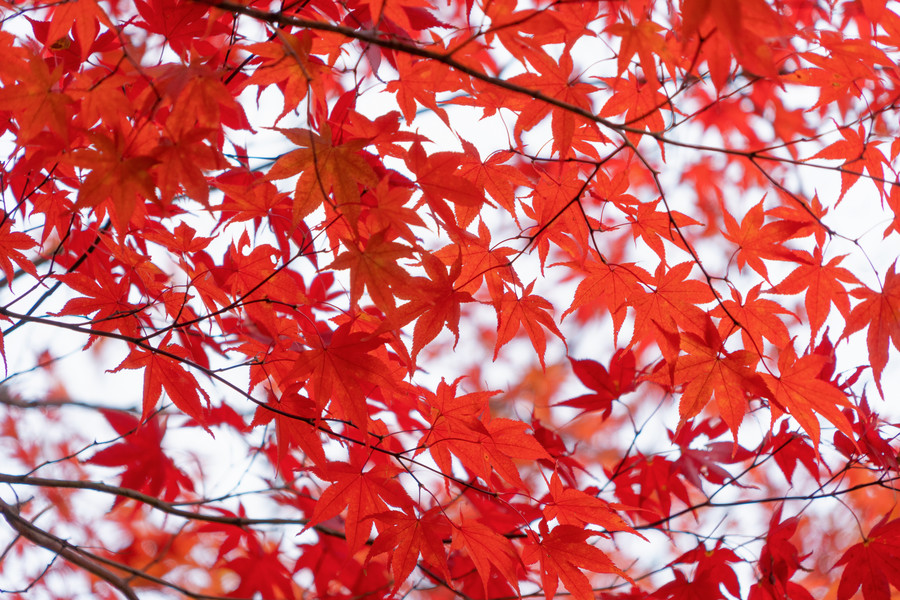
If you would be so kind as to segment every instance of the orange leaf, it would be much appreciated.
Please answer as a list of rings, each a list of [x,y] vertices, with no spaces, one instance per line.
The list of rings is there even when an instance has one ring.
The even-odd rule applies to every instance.
[[[320,496],[306,526],[307,529],[339,515],[346,509],[345,518],[345,532],[348,545],[352,553],[361,549],[367,540],[376,514],[386,512],[389,505],[411,510],[413,502],[395,476],[402,471],[397,466],[380,465],[363,472],[365,461],[360,452],[352,453],[351,462],[331,462],[316,471],[323,479],[333,482]]]
[[[531,293],[535,282],[532,282],[525,288],[520,298],[513,292],[506,292],[495,307],[498,315],[498,336],[494,352],[494,361],[498,356],[500,348],[513,339],[521,327],[524,327],[540,360],[542,367],[545,367],[544,358],[546,347],[546,336],[544,332],[544,328],[548,329],[565,343],[565,339],[557,327],[551,314],[553,307],[549,302],[542,297]]]
[[[578,600],[590,600],[595,597],[589,581],[582,570],[588,570],[599,573],[613,573],[627,580],[632,581],[624,572],[617,568],[605,553],[586,541],[597,532],[570,525],[558,525],[548,533],[545,521],[541,521],[541,538],[529,531],[529,536],[532,543],[525,548],[524,561],[529,564],[540,560],[542,587],[546,600],[554,598],[560,580],[569,592]]]
[[[492,567],[518,592],[518,569],[522,562],[510,540],[483,524],[469,521],[454,525],[451,549],[465,549],[476,568],[486,591],[491,573]]]
[[[895,348],[900,350],[900,278],[896,273],[896,261],[886,274],[882,290],[878,293],[866,287],[856,288],[850,293],[863,301],[853,309],[847,319],[847,325],[841,339],[868,327],[867,342],[872,369],[880,394],[884,396],[881,386],[881,377],[888,360],[889,343],[892,341]]]
[[[724,348],[717,332],[710,321],[704,339],[692,333],[683,333],[681,337],[681,349],[685,354],[678,357],[675,367],[674,380],[676,385],[683,385],[682,395],[679,403],[680,427],[689,419],[697,415],[714,396],[721,415],[731,430],[736,442],[738,429],[746,412],[749,400],[753,397],[767,396],[765,386],[757,373],[751,369],[758,361],[758,356],[746,351],[727,352]]]
[[[847,436],[853,438],[852,427],[841,409],[851,407],[845,395],[834,384],[819,377],[828,358],[818,354],[811,354],[798,359],[791,344],[782,349],[779,359],[780,376],[776,377],[767,373],[761,375],[772,394],[772,400],[779,409],[788,411],[800,424],[813,440],[814,448],[819,448],[820,430],[817,414],[828,420]]]

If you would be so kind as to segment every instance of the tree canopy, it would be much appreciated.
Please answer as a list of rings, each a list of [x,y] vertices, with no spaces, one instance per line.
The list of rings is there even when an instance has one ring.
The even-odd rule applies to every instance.
[[[900,589],[896,392],[900,383],[900,179],[900,4],[883,0],[134,0],[0,1],[0,271],[0,347],[5,375],[0,388],[0,589],[12,598],[509,599],[523,597],[594,599],[888,599]]]

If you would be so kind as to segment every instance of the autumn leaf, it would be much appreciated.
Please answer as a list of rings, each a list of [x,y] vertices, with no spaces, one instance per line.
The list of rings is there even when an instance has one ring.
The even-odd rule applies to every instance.
[[[620,76],[626,71],[633,56],[637,53],[644,75],[648,78],[657,78],[655,56],[667,62],[671,62],[671,57],[663,35],[661,35],[663,28],[658,24],[648,19],[644,19],[632,24],[626,17],[622,22],[616,23],[607,28],[608,32],[621,38],[621,42],[617,60],[617,75]]]
[[[166,432],[166,421],[157,416],[141,420],[125,412],[109,410],[103,410],[102,414],[120,437],[121,441],[102,449],[88,459],[89,463],[107,467],[125,467],[120,480],[120,486],[151,495],[160,495],[164,500],[171,501],[178,497],[183,490],[193,491],[193,482],[165,453],[161,445]],[[118,495],[114,504],[122,503],[126,497]]]
[[[763,260],[794,260],[793,252],[785,243],[801,230],[802,224],[795,221],[785,220],[772,220],[765,222],[766,213],[763,209],[762,199],[746,213],[739,226],[733,216],[726,209],[722,213],[726,226],[724,237],[736,244],[739,248],[736,255],[738,267],[743,269],[745,265],[749,266],[768,280],[768,270]]]
[[[432,254],[428,253],[422,255],[422,262],[428,277],[414,279],[408,289],[398,291],[399,295],[411,295],[410,301],[397,309],[395,326],[415,319],[416,323],[413,333],[412,359],[441,332],[445,325],[459,340],[459,322],[461,315],[461,304],[474,301],[469,293],[458,291],[454,284],[462,270],[461,256],[451,265],[449,273],[443,262]]]
[[[412,276],[398,263],[402,259],[412,258],[413,254],[411,247],[386,239],[387,230],[375,234],[359,246],[350,242],[346,252],[340,253],[328,267],[337,270],[350,269],[351,283],[351,298],[354,303],[358,302],[365,288],[375,304],[387,312],[395,308],[394,294],[392,290],[412,283]]]
[[[195,378],[185,369],[177,358],[185,355],[183,348],[174,344],[166,343],[155,349],[147,350],[134,348],[127,358],[112,371],[114,372],[124,369],[144,369],[143,388],[142,419],[147,419],[155,408],[164,390],[168,397],[179,409],[202,425],[206,423],[206,412],[209,407],[209,396],[198,384]]]
[[[503,295],[508,285],[519,285],[518,277],[510,265],[510,261],[515,252],[512,248],[491,244],[490,230],[483,221],[479,223],[477,236],[461,231],[459,243],[446,245],[435,253],[445,264],[451,265],[460,260],[461,269],[454,283],[458,291],[475,295],[484,283],[492,299],[497,302]]]
[[[831,382],[820,379],[819,375],[825,363],[825,359],[822,355],[810,354],[797,359],[792,343],[781,350],[778,364],[780,373],[778,377],[763,372],[761,376],[771,393],[771,399],[777,409],[789,412],[800,424],[813,440],[814,448],[819,446],[820,426],[816,415],[824,417],[846,435],[852,435],[850,423],[840,409],[850,405],[845,395]]]
[[[141,200],[156,200],[155,182],[151,170],[159,161],[149,153],[141,153],[126,141],[126,133],[117,130],[108,135],[104,132],[92,132],[90,135],[93,147],[78,150],[72,154],[71,161],[79,167],[90,170],[79,188],[76,208],[85,207],[96,208],[109,201],[117,228],[121,229],[129,223],[133,216],[142,217],[144,210],[140,203]]]
[[[518,592],[518,573],[521,563],[521,559],[510,541],[482,523],[474,521],[465,521],[453,524],[451,550],[465,550],[476,568],[486,591],[492,568],[496,569],[503,579],[508,583]]]
[[[60,91],[57,85],[62,69],[51,70],[44,61],[32,56],[28,50],[21,48],[14,48],[7,43],[11,40],[7,37],[3,55],[7,58],[0,67],[0,76],[5,84],[0,90],[0,110],[10,112],[15,118],[18,126],[17,141],[19,145],[24,145],[37,135],[46,127],[62,138],[68,137],[69,115],[73,101],[70,96]],[[86,3],[93,0],[81,0]]]
[[[319,58],[310,55],[312,48],[312,31],[305,31],[297,35],[284,32],[280,38],[281,44],[261,43],[249,44],[244,48],[255,57],[259,65],[243,83],[244,87],[257,86],[260,91],[272,84],[276,84],[283,94],[283,109],[274,122],[279,122],[313,90],[319,98],[324,96],[322,77],[326,67]]]
[[[591,103],[589,96],[591,86],[579,81],[573,73],[574,62],[569,52],[564,52],[557,61],[542,50],[536,49],[528,53],[528,61],[537,72],[518,75],[511,78],[511,82],[540,91],[551,97],[556,98],[578,108],[590,109]],[[522,110],[516,125],[515,136],[520,139],[522,132],[531,130],[547,116],[551,116],[551,125],[553,144],[552,150],[562,157],[566,157],[570,152],[576,125],[581,119],[571,112],[553,108],[542,102],[531,101]]]
[[[554,472],[551,478],[549,488],[550,493],[543,509],[544,518],[549,522],[556,519],[560,525],[569,525],[582,528],[589,524],[600,525],[606,532],[619,531],[625,531],[639,535],[617,514],[609,504],[594,496],[577,489],[564,487],[558,473]]]
[[[559,405],[582,409],[586,412],[600,410],[604,419],[610,415],[613,401],[621,396],[635,389],[636,383],[635,356],[630,350],[618,349],[611,359],[609,369],[597,362],[589,359],[578,360],[568,357],[574,372],[583,384],[591,389],[593,393],[560,402]]]
[[[844,159],[841,171],[841,191],[838,202],[842,199],[852,186],[859,180],[860,176],[857,172],[865,169],[870,175],[882,180],[884,175],[883,164],[890,164],[884,155],[878,148],[876,144],[866,142],[866,133],[861,124],[857,130],[848,127],[839,130],[844,139],[835,142],[820,151],[809,159],[813,160],[818,158],[830,160]]]
[[[832,304],[846,317],[850,311],[850,303],[848,294],[843,283],[855,284],[860,283],[853,273],[839,265],[845,257],[837,256],[824,263],[821,249],[817,246],[814,255],[804,252],[798,252],[797,267],[783,280],[773,288],[773,293],[786,294],[805,293],[804,302],[812,331],[812,335],[816,334],[824,323]]]
[[[838,600],[848,600],[861,588],[863,600],[888,600],[891,596],[890,587],[900,590],[900,534],[900,520],[889,521],[889,512],[863,537],[863,541],[850,547],[835,564],[835,567],[845,565],[838,589]]]
[[[323,467],[328,462],[317,427],[314,424],[319,416],[314,405],[309,399],[294,393],[286,393],[279,399],[271,397],[269,403],[257,407],[250,427],[267,424],[274,420],[276,424],[279,464],[281,464],[289,450],[299,447],[316,466]],[[318,427],[326,427],[323,423]]]
[[[451,531],[450,523],[436,506],[421,516],[399,511],[391,511],[374,516],[376,521],[382,525],[378,536],[372,545],[369,554],[370,558],[385,552],[390,553],[391,571],[394,576],[394,590],[399,589],[416,567],[420,555],[428,566],[435,569],[447,580],[451,579],[447,564],[447,556],[443,541],[450,537]]]
[[[854,307],[847,318],[847,325],[841,339],[867,327],[867,344],[870,362],[879,392],[884,395],[881,385],[881,377],[888,360],[889,343],[892,341],[895,348],[900,350],[900,278],[896,273],[896,261],[885,275],[884,283],[879,293],[866,287],[857,287],[850,293],[863,301]]]
[[[759,358],[748,351],[729,352],[725,350],[717,333],[710,322],[704,339],[691,333],[683,333],[681,337],[681,349],[683,353],[675,362],[674,383],[683,387],[679,405],[680,427],[698,414],[714,396],[720,414],[731,430],[735,439],[751,398],[768,396],[768,392],[761,378],[753,369]]]
[[[613,573],[630,581],[627,575],[613,564],[607,555],[586,540],[596,533],[571,525],[558,525],[548,532],[545,520],[541,522],[541,533],[540,538],[531,531],[529,535],[531,543],[525,547],[524,561],[529,564],[540,561],[541,569],[541,580],[545,598],[549,600],[555,596],[559,580],[577,600],[588,600],[595,597],[584,569],[600,573]]]
[[[327,200],[333,193],[335,209],[347,212],[348,219],[358,219],[360,207],[360,185],[374,187],[378,180],[372,168],[365,159],[362,150],[368,143],[364,140],[351,140],[343,144],[335,142],[327,125],[323,125],[322,132],[315,132],[305,129],[275,129],[298,147],[278,158],[265,177],[269,180],[279,180],[299,175],[295,188],[295,219],[301,214],[307,214]]]
[[[704,599],[727,600],[728,596],[723,594],[722,586],[731,597],[740,597],[740,587],[737,576],[730,564],[740,562],[738,555],[730,549],[717,547],[711,550],[701,545],[670,562],[670,566],[677,564],[698,564],[692,577],[689,581],[681,570],[675,569],[675,579],[664,585],[655,592],[654,596],[668,600],[697,600]]]
[[[0,267],[5,275],[7,286],[11,288],[15,275],[15,270],[12,263],[13,261],[25,272],[33,277],[37,277],[37,272],[34,263],[20,251],[33,249],[37,243],[29,236],[22,232],[16,232],[12,230],[13,220],[7,215],[2,215],[0,219]]]
[[[498,357],[500,348],[513,339],[523,326],[529,337],[543,367],[546,347],[546,337],[545,328],[565,342],[563,335],[559,330],[550,311],[553,305],[539,295],[532,293],[535,281],[527,285],[520,296],[511,291],[505,293],[495,307],[498,316],[497,337],[494,352],[494,361]]]
[[[310,348],[299,353],[291,377],[305,382],[305,386],[316,406],[317,413],[321,414],[327,407],[340,418],[347,419],[363,430],[367,429],[368,417],[366,397],[379,387],[392,385],[388,376],[392,372],[374,352],[384,344],[382,339],[362,331],[353,331],[352,323],[348,322],[336,328],[326,340],[317,335],[310,339]]]
[[[650,280],[652,276],[642,268],[634,264],[610,264],[592,257],[584,266],[586,271],[575,292],[574,300],[568,309],[562,315],[563,320],[571,313],[597,302],[608,309],[612,316],[616,338],[625,319],[627,304],[637,295],[643,292],[640,282]]]
[[[365,544],[376,515],[387,511],[392,506],[408,510],[412,508],[412,501],[404,489],[396,479],[396,475],[401,472],[399,468],[380,465],[364,471],[366,461],[359,452],[351,456],[351,462],[329,462],[317,471],[319,476],[332,483],[322,492],[306,525],[307,529],[337,516],[346,510],[345,517],[347,542],[352,552],[358,550]]]
[[[734,326],[739,325],[744,349],[757,352],[761,357],[764,353],[764,338],[777,347],[785,347],[790,341],[788,329],[779,314],[794,315],[775,301],[760,297],[761,283],[751,289],[744,299],[736,289],[732,288],[732,298],[722,300],[721,304],[714,309],[711,314],[720,318],[719,331],[723,339]]]

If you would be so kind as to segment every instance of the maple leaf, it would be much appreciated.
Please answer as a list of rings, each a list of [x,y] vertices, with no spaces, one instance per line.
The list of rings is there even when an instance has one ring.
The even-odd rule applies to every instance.
[[[854,307],[847,318],[847,325],[840,339],[847,337],[867,327],[867,345],[871,364],[876,384],[882,396],[881,377],[888,360],[889,343],[893,342],[894,347],[900,351],[900,278],[896,273],[896,261],[886,274],[881,291],[877,292],[863,286],[850,291],[852,295],[863,301]]]
[[[157,348],[150,351],[134,348],[126,359],[121,362],[112,372],[116,372],[123,369],[144,369],[142,411],[144,420],[149,417],[159,400],[163,390],[176,406],[186,414],[205,426],[209,400],[209,396],[198,384],[196,380],[175,357],[184,356],[186,350],[174,344],[164,343]],[[201,404],[201,396],[206,405]]]
[[[670,341],[681,329],[703,335],[710,318],[698,305],[713,301],[716,297],[709,286],[699,281],[690,279],[688,275],[693,268],[693,263],[686,262],[666,269],[661,262],[655,273],[655,287],[648,292],[639,287],[638,292],[628,299],[628,303],[635,311],[634,340],[648,339],[657,341],[667,361],[674,362],[677,346]],[[644,280],[649,286],[650,281]]]
[[[588,600],[594,597],[591,586],[582,569],[600,573],[613,573],[629,581],[632,581],[625,573],[616,567],[606,554],[596,547],[587,543],[587,539],[597,533],[571,525],[561,524],[548,531],[546,521],[540,523],[541,533],[540,537],[529,531],[531,544],[525,547],[523,559],[528,564],[540,561],[541,569],[541,580],[545,598],[549,600],[555,596],[559,580],[577,600]]]
[[[783,19],[763,0],[685,0],[682,7],[682,34],[687,42],[696,33],[705,34],[704,21],[710,20],[718,35],[724,37],[737,60],[750,72],[771,77],[777,77],[777,70],[772,50],[773,42],[790,34],[790,23]],[[717,61],[726,62],[720,56]]]
[[[239,576],[239,585],[228,594],[234,597],[254,597],[257,593],[266,598],[294,598],[297,594],[297,586],[293,581],[291,572],[284,563],[277,544],[270,542],[263,543],[253,538],[244,538],[252,540],[245,552],[221,561],[221,566],[231,571]]]
[[[845,565],[838,590],[838,600],[846,600],[852,597],[861,587],[864,600],[888,600],[891,596],[890,587],[900,590],[900,519],[889,520],[889,512],[863,537],[863,541],[850,547],[835,564],[835,567]]]
[[[420,555],[427,565],[438,570],[445,580],[451,579],[447,563],[447,554],[444,548],[444,539],[450,538],[451,530],[450,523],[436,506],[420,516],[408,512],[392,511],[375,515],[375,520],[383,526],[369,551],[369,560],[373,557],[385,552],[390,552],[391,570],[394,576],[394,592],[407,580],[417,563]]]
[[[137,338],[140,315],[140,308],[127,301],[130,285],[126,278],[115,280],[112,274],[100,268],[94,276],[78,272],[59,275],[58,278],[70,288],[82,296],[70,299],[57,314],[62,315],[94,315],[92,326],[101,331],[113,331],[117,329],[129,337]],[[87,346],[91,346],[97,336],[90,336]]]
[[[813,477],[818,479],[819,470],[815,448],[809,445],[806,437],[796,433],[788,431],[788,420],[783,420],[777,434],[768,433],[763,443],[766,449],[772,448],[772,456],[790,485],[792,482],[794,473],[798,463],[802,464]]]
[[[97,0],[74,0],[55,7],[47,35],[48,42],[52,43],[61,39],[74,27],[77,37],[81,42],[81,59],[86,59],[90,46],[89,42],[97,38],[100,23],[113,30],[115,26]]]
[[[390,376],[393,372],[374,351],[382,347],[384,343],[383,339],[363,331],[353,331],[353,322],[348,322],[341,325],[330,334],[328,340],[319,335],[311,337],[309,341],[310,348],[299,353],[290,377],[305,382],[305,386],[316,406],[317,413],[321,414],[327,406],[340,418],[345,418],[364,431],[368,428],[368,415],[366,396],[380,387],[389,388],[392,384]]]
[[[445,326],[459,339],[459,322],[461,314],[460,304],[474,301],[469,293],[457,291],[454,284],[462,270],[461,256],[452,264],[448,273],[445,265],[434,254],[426,253],[421,256],[428,278],[414,278],[409,290],[398,290],[398,294],[414,293],[411,301],[398,309],[395,326],[417,319],[413,334],[412,359],[416,357],[423,347],[433,340]]]
[[[692,333],[682,333],[680,346],[683,354],[677,358],[674,373],[674,384],[684,386],[679,403],[680,427],[699,413],[714,396],[720,414],[731,430],[736,442],[738,429],[746,412],[749,400],[754,397],[768,396],[768,391],[759,375],[753,369],[759,358],[748,351],[727,352],[724,348],[717,332],[710,321],[706,329],[706,336],[702,338]]]
[[[596,227],[596,223],[591,219],[586,217],[577,201],[584,191],[585,186],[578,168],[571,163],[564,163],[559,169],[541,171],[540,176],[531,195],[531,204],[521,204],[526,216],[536,222],[531,229],[534,233],[532,243],[537,247],[542,267],[544,265],[553,246],[558,246],[571,256],[580,258],[588,256],[591,227]]]
[[[823,41],[831,50],[830,56],[811,52],[802,53],[803,59],[816,66],[809,68],[800,68],[782,76],[784,82],[819,88],[819,98],[812,108],[815,109],[835,103],[839,103],[857,92],[860,82],[872,78],[874,65],[890,65],[890,60],[879,48],[856,39],[840,37],[836,40],[823,35]]]
[[[546,336],[543,329],[547,329],[565,343],[565,339],[556,325],[550,312],[553,308],[552,304],[542,297],[532,293],[535,281],[524,287],[521,297],[514,292],[506,292],[495,306],[498,318],[497,335],[493,359],[497,359],[500,348],[513,339],[521,327],[524,327],[540,360],[541,365],[545,368],[544,357],[546,346]]]
[[[61,67],[51,70],[43,60],[30,54],[28,50],[9,45],[2,50],[7,58],[0,67],[0,76],[4,81],[4,86],[0,90],[0,110],[12,112],[17,123],[17,143],[23,146],[38,135],[46,127],[62,138],[68,138],[69,114],[73,101],[70,96],[59,91],[57,84],[61,75]],[[8,43],[11,38],[4,38]]]
[[[283,95],[283,109],[275,120],[276,124],[303,101],[310,90],[315,90],[318,102],[325,97],[324,83],[326,70],[323,61],[311,55],[313,36],[311,31],[306,30],[296,34],[284,32],[279,37],[280,45],[267,42],[249,44],[243,47],[255,57],[254,61],[257,65],[250,76],[243,82],[242,87],[258,86],[260,92],[271,84],[276,84]]]
[[[856,132],[850,127],[839,129],[844,139],[833,143],[810,158],[812,160],[819,158],[830,160],[844,159],[841,170],[841,192],[837,202],[841,201],[847,192],[859,179],[861,175],[855,172],[865,169],[873,178],[884,179],[883,164],[891,164],[874,143],[867,143],[864,129],[861,124]]]
[[[407,124],[411,123],[415,117],[418,103],[435,113],[445,124],[450,125],[450,121],[445,110],[439,106],[436,100],[435,92],[447,88],[447,79],[454,76],[447,66],[433,61],[425,61],[417,60],[411,56],[402,54],[395,60],[395,67],[398,71],[398,78],[389,82],[385,91],[395,93],[399,105]]]
[[[736,221],[726,209],[721,212],[727,229],[723,236],[740,247],[736,255],[738,267],[742,269],[747,265],[768,280],[768,271],[763,259],[794,261],[794,252],[785,246],[785,242],[801,231],[801,223],[785,220],[776,220],[764,223],[766,214],[763,210],[762,200],[746,213],[739,227]]]
[[[728,430],[728,425],[722,419],[715,418],[691,422],[680,428],[676,434],[669,433],[669,438],[678,446],[681,456],[673,462],[672,469],[699,490],[703,491],[703,479],[719,486],[734,477],[723,465],[740,463],[754,457],[753,453],[739,445],[726,442],[708,442],[702,448],[694,447],[699,436],[705,436],[710,440],[715,439]]]
[[[800,556],[797,548],[790,540],[797,530],[800,520],[798,516],[782,520],[782,506],[778,506],[771,517],[766,542],[761,551],[758,563],[760,572],[760,580],[750,588],[749,600],[775,600],[779,598],[797,598],[797,600],[813,600],[812,596],[802,585],[789,580],[799,570],[804,568],[800,564],[808,555]]]
[[[278,464],[282,463],[288,451],[294,447],[299,447],[316,466],[322,467],[328,462],[318,430],[313,423],[319,416],[314,405],[309,399],[294,393],[284,393],[278,400],[272,395],[268,404],[257,406],[250,428],[276,421],[276,433],[278,444]],[[325,427],[325,423],[318,426]]]
[[[511,77],[510,82],[526,87],[539,90],[549,96],[583,109],[590,110],[591,101],[588,95],[592,90],[592,86],[579,81],[573,75],[574,63],[569,51],[564,51],[557,62],[542,50],[534,49],[527,53],[527,60],[538,73],[527,73]],[[520,140],[522,132],[531,130],[549,114],[551,118],[552,142],[552,150],[565,158],[570,152],[576,124],[582,120],[570,111],[552,107],[544,102],[534,100],[527,103],[516,122],[515,137]]]
[[[36,242],[25,233],[12,231],[13,220],[8,215],[0,213],[0,266],[5,276],[7,284],[11,290],[12,282],[15,277],[15,270],[12,264],[13,261],[24,271],[33,277],[37,277],[37,272],[34,263],[25,256],[21,251],[31,249],[36,246]]]
[[[482,220],[479,224],[477,237],[465,231],[460,232],[460,243],[447,245],[434,254],[449,266],[459,260],[462,267],[454,283],[458,292],[466,292],[473,296],[481,287],[482,283],[486,284],[491,298],[495,301],[502,297],[508,284],[518,285],[520,280],[511,266],[510,257],[517,253],[512,249],[502,246],[492,246],[490,230]]]
[[[73,152],[70,160],[77,166],[91,170],[79,187],[75,208],[89,207],[96,208],[108,200],[112,209],[112,215],[118,230],[124,228],[134,217],[141,218],[145,209],[139,204],[138,199],[156,200],[155,184],[151,170],[159,161],[148,153],[141,153],[135,148],[140,146],[128,140],[126,133],[115,129],[110,136],[104,132],[96,131],[88,133],[94,146]]]
[[[431,427],[419,441],[418,448],[427,448],[437,464],[442,470],[451,468],[451,452],[458,457],[464,466],[486,482],[490,482],[492,470],[496,470],[499,475],[512,484],[525,486],[512,459],[529,460],[550,460],[550,456],[534,437],[524,432],[529,427],[523,422],[502,418],[488,419],[485,415],[488,399],[498,392],[479,392],[457,396],[456,391],[460,378],[449,385],[442,380],[439,384],[435,393],[427,393],[419,412],[431,423]]]
[[[472,181],[480,188],[486,191],[494,201],[513,216],[516,214],[515,209],[516,201],[515,188],[530,183],[520,167],[506,163],[516,155],[508,151],[495,152],[486,159],[482,160],[475,145],[465,140],[460,140],[465,151],[460,170],[460,175]],[[468,224],[464,219],[461,224]]]
[[[459,523],[453,523],[451,550],[465,549],[480,576],[486,594],[492,568],[496,569],[507,583],[511,585],[518,594],[518,569],[521,564],[521,559],[512,544],[508,539],[482,523],[471,521],[463,521]]]
[[[373,187],[377,185],[378,179],[370,164],[365,160],[362,150],[369,143],[365,140],[349,140],[345,143],[337,143],[328,124],[322,124],[319,133],[305,129],[275,129],[299,148],[280,156],[266,175],[267,180],[285,179],[300,174],[295,187],[294,203],[294,220],[298,219],[300,214],[307,214],[327,200],[329,193],[333,193],[335,208],[345,211],[352,224],[358,219],[360,207],[360,186]]]
[[[633,56],[637,53],[645,77],[655,79],[657,76],[654,55],[670,63],[672,58],[662,33],[663,27],[648,19],[643,19],[635,24],[625,18],[622,22],[616,23],[608,27],[606,31],[622,38],[617,59],[617,76],[621,77],[622,73],[626,71]],[[670,72],[673,72],[673,68],[669,68]]]
[[[775,294],[796,294],[805,292],[805,305],[813,336],[819,331],[829,313],[832,303],[846,318],[850,311],[850,303],[847,291],[841,282],[859,284],[858,280],[849,270],[838,266],[845,256],[836,256],[824,264],[821,249],[817,246],[813,255],[803,251],[798,251],[797,260],[798,266],[783,280],[772,289]]]
[[[666,258],[665,246],[662,240],[668,240],[683,250],[687,250],[684,240],[679,232],[681,228],[691,225],[700,225],[701,223],[677,211],[656,211],[660,199],[650,203],[642,203],[637,206],[633,214],[629,214],[629,220],[633,225],[633,233],[634,239],[641,238],[664,262]]]
[[[414,209],[407,205],[410,201],[413,193],[412,189],[391,185],[389,177],[383,177],[375,189],[368,189],[361,199],[364,207],[361,216],[369,235],[386,230],[391,232],[391,237],[396,236],[402,238],[415,247],[418,240],[411,227],[416,226],[425,228],[425,223]]]
[[[458,233],[456,226],[457,219],[446,202],[448,200],[457,206],[470,207],[480,207],[484,201],[483,193],[471,180],[464,176],[461,168],[464,163],[464,154],[446,151],[427,154],[420,141],[416,140],[412,145],[406,157],[406,166],[415,176],[416,185],[422,190],[423,200],[433,210],[435,215],[450,232]]]
[[[739,323],[744,349],[755,351],[763,355],[764,344],[763,339],[767,339],[777,347],[784,347],[791,341],[787,327],[777,315],[781,314],[794,315],[774,301],[758,297],[763,284],[758,284],[751,289],[743,299],[737,289],[731,288],[732,300],[724,299],[710,314],[714,317],[720,317],[719,332],[724,338],[735,322]]]
[[[698,563],[692,579],[688,580],[681,570],[674,569],[675,579],[659,588],[653,596],[668,600],[701,600],[705,599],[728,600],[721,590],[722,586],[734,598],[740,597],[740,588],[736,574],[730,564],[740,562],[740,558],[731,550],[719,547],[709,550],[703,544],[675,559],[668,565]]]
[[[166,421],[156,415],[142,421],[124,411],[102,410],[100,411],[122,440],[95,453],[87,462],[106,467],[125,467],[120,483],[121,486],[171,501],[178,497],[182,490],[193,491],[193,482],[184,472],[177,468],[171,458],[166,455],[162,448],[162,441],[166,431]],[[125,500],[125,496],[117,496],[114,505],[118,505]]]
[[[636,382],[635,357],[631,350],[618,349],[610,360],[609,370],[599,363],[590,359],[578,360],[568,357],[574,372],[580,381],[594,392],[561,402],[558,405],[580,408],[586,412],[600,410],[604,419],[608,418],[612,410],[612,402],[621,396],[636,389]]]
[[[673,497],[690,506],[690,497],[682,479],[677,473],[676,465],[663,456],[647,456],[637,453],[628,457],[618,466],[615,473],[608,468],[604,470],[615,483],[615,494],[632,517],[649,520],[653,518],[666,519],[670,515]]]
[[[396,477],[401,471],[397,466],[377,465],[368,470],[363,470],[367,461],[361,452],[353,452],[351,456],[351,462],[329,462],[317,470],[318,476],[333,483],[324,490],[318,500],[305,528],[307,529],[337,516],[346,509],[344,530],[349,548],[353,552],[357,551],[365,544],[376,515],[389,510],[389,505],[411,511],[414,504]]]
[[[639,282],[651,280],[651,274],[635,264],[610,264],[592,257],[584,266],[586,273],[579,283],[572,303],[562,316],[563,320],[571,313],[595,302],[599,302],[609,310],[613,320],[616,339],[625,319],[627,304],[635,297],[644,291]]]
[[[760,374],[771,393],[771,399],[778,411],[786,410],[796,419],[813,440],[814,448],[819,446],[820,428],[816,415],[822,416],[847,435],[852,435],[851,425],[839,407],[851,407],[845,395],[831,382],[820,379],[819,376],[826,361],[825,357],[815,354],[810,354],[797,359],[792,343],[781,350],[778,364],[780,373],[778,377],[767,373]]]
[[[136,23],[147,31],[164,36],[169,46],[182,57],[188,55],[192,43],[208,29],[213,29],[217,23],[210,23],[204,18],[208,10],[206,6],[180,2],[173,0],[137,0],[135,4],[138,12],[144,21]]]
[[[629,71],[627,78],[611,79],[606,80],[610,88],[616,91],[603,106],[599,114],[605,118],[624,114],[626,124],[636,129],[645,129],[649,131],[661,131],[666,127],[660,108],[667,105],[666,98],[653,83],[642,81]],[[637,134],[629,133],[630,139],[638,141]]]
[[[546,521],[557,520],[560,525],[569,525],[581,528],[588,524],[600,525],[606,532],[619,531],[625,531],[640,535],[633,529],[614,511],[612,506],[597,497],[569,487],[564,487],[558,473],[554,471],[550,481],[549,490],[549,496],[542,511]]]
[[[366,289],[373,302],[387,312],[395,308],[395,295],[392,290],[412,283],[412,277],[399,263],[400,259],[411,258],[413,249],[408,246],[386,239],[387,230],[373,234],[363,245],[348,244],[347,251],[337,256],[328,268],[338,270],[351,269],[351,302],[357,303]]]

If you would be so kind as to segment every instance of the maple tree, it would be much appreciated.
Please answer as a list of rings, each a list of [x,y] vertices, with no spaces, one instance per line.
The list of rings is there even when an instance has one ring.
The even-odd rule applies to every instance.
[[[447,0],[136,0],[0,0],[0,190],[0,324],[2,328],[0,589],[11,598],[422,598],[731,599],[889,598],[900,592],[896,393],[900,344],[900,162],[900,5],[886,0]]]

